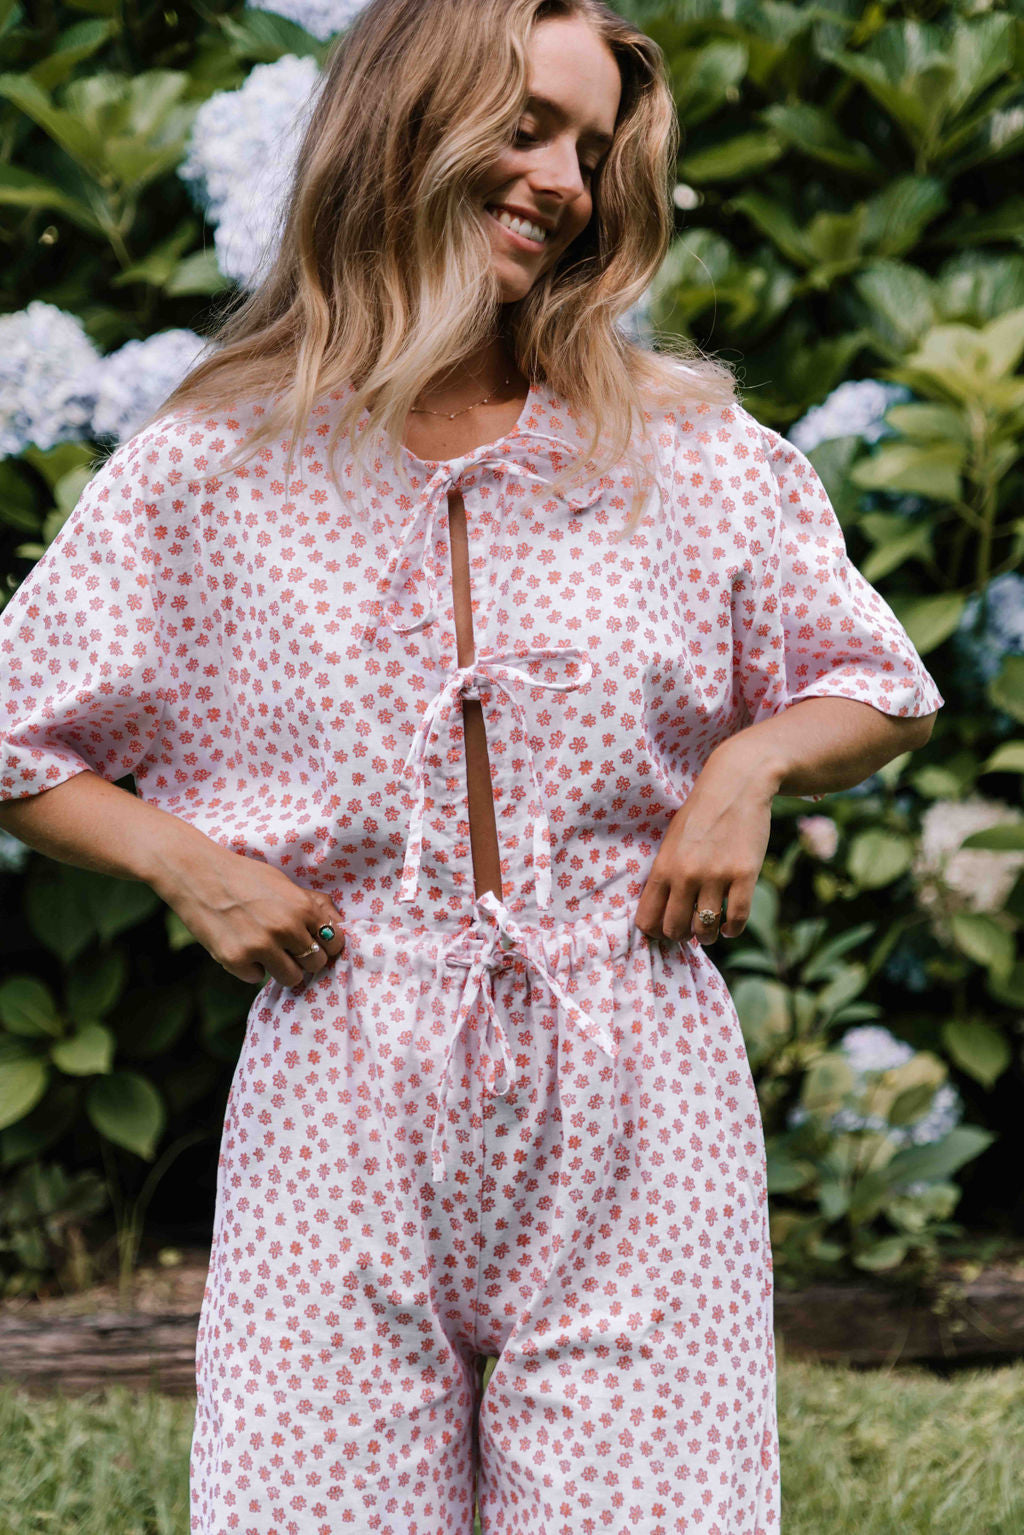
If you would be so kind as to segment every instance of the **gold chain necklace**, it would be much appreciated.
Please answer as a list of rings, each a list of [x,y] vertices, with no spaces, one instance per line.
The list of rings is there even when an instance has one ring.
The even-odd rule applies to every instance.
[[[491,394],[455,413],[450,413],[422,408],[410,407],[410,411],[414,413],[425,413],[445,416],[449,419],[453,419],[457,416],[486,402],[492,397],[495,391]],[[501,387],[508,385],[512,375],[508,375],[503,381]]]

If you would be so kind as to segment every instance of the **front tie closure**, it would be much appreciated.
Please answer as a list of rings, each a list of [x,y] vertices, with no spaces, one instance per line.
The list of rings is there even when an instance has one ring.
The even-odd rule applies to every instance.
[[[480,998],[487,1014],[488,1028],[480,1043],[481,1056],[485,1061],[485,1086],[489,1092],[506,1095],[514,1080],[514,1063],[508,1038],[494,1003],[490,976],[508,964],[513,951],[518,952],[555,999],[560,1018],[586,1040],[595,1041],[613,1062],[619,1049],[609,1029],[582,1010],[553,976],[540,943],[518,925],[492,891],[487,891],[476,900],[477,909],[491,918],[490,932],[483,932],[479,926],[462,931],[441,952],[440,958],[444,965],[465,967],[468,971],[444,1057],[438,1089],[438,1103],[431,1140],[432,1180],[436,1183],[444,1180],[446,1169],[442,1143],[452,1118],[449,1100],[454,1087],[452,1064],[459,1035]]]
[[[478,684],[483,683],[499,689],[505,695],[522,732],[535,804],[533,827],[533,863],[538,907],[547,908],[551,900],[551,833],[530,736],[529,724],[514,689],[521,686],[567,692],[583,685],[593,677],[593,665],[576,646],[537,648],[521,652],[482,653],[469,665],[455,669],[427,707],[417,729],[404,768],[413,781],[416,801],[410,821],[399,901],[410,902],[415,898],[423,847],[423,831],[427,793],[427,755],[429,742],[441,719],[464,697],[479,698]],[[581,666],[580,676],[564,680],[535,678],[522,663],[547,661],[560,670],[567,663]]]
[[[524,686],[568,692],[591,681],[594,666],[576,646],[561,646],[478,654],[470,665],[453,670],[425,709],[404,766],[416,796],[408,831],[399,902],[414,901],[421,861],[428,784],[426,760],[429,742],[447,713],[460,705],[461,698],[479,698],[479,683],[498,688],[505,695],[524,737],[536,809],[533,825],[533,854],[537,904],[541,909],[551,906],[551,836],[526,717],[516,691]],[[379,616],[368,620],[362,631],[362,645],[374,643],[381,623],[400,636],[424,629],[437,620],[440,602],[432,558],[438,515],[447,509],[447,495],[470,469],[488,466],[498,473],[539,483],[577,512],[590,508],[603,492],[599,482],[580,495],[553,491],[550,478],[514,457],[531,440],[542,441],[570,458],[575,451],[571,444],[550,434],[524,428],[499,445],[488,444],[439,467],[408,516],[377,589]],[[580,667],[580,675],[562,679],[534,677],[522,664],[545,660],[558,672],[571,662]],[[420,570],[429,596],[424,612],[409,598],[410,574]]]
[[[498,445],[488,444],[439,466],[406,518],[399,540],[377,585],[378,618],[369,617],[362,631],[362,644],[367,645],[374,641],[382,621],[398,635],[416,632],[436,621],[440,604],[436,576],[431,557],[439,512],[447,512],[448,492],[458,487],[466,472],[486,465],[498,474],[534,481],[564,500],[575,513],[589,508],[600,496],[603,488],[598,482],[581,495],[553,491],[550,478],[516,459],[514,452],[531,439],[553,445],[559,452],[571,458],[575,451],[571,444],[550,434],[525,428]],[[429,598],[425,612],[406,611],[412,606],[406,589],[412,572],[422,571]]]

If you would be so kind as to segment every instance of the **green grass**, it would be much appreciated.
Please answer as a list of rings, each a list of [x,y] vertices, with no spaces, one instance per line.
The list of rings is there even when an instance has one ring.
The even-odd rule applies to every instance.
[[[1024,1365],[963,1372],[945,1381],[920,1371],[856,1372],[780,1358],[779,1399],[783,1489],[783,1535],[1018,1535],[1024,1528],[1024,1477],[1019,1473],[1024,1429]],[[0,1387],[0,1535],[184,1535],[188,1528],[188,1456],[195,1401],[131,1393],[119,1388],[78,1398],[37,1398],[10,1387]]]

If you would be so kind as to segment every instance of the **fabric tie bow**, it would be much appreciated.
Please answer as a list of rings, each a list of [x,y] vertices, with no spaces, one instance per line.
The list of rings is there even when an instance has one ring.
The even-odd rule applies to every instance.
[[[555,471],[549,476],[516,459],[517,450],[525,456],[527,440],[548,443],[571,460],[578,450],[564,440],[547,433],[525,429],[500,446],[487,444],[441,466],[429,480],[408,516],[377,587],[379,617],[368,619],[362,631],[362,644],[372,644],[382,621],[397,634],[411,634],[437,621],[439,594],[431,556],[439,513],[447,511],[448,492],[458,487],[465,473],[485,465],[497,473],[538,483],[567,503],[574,512],[586,510],[601,496],[603,486],[597,481],[582,493],[554,492],[551,483]],[[415,606],[405,589],[411,573],[422,569],[428,595],[426,611],[409,613],[406,609]],[[554,451],[549,447],[540,453]]]
[[[518,952],[554,998],[561,1018],[584,1038],[597,1044],[613,1062],[618,1057],[618,1046],[609,1029],[583,1011],[553,976],[540,944],[517,924],[492,891],[486,891],[475,905],[494,922],[487,934],[478,927],[461,932],[440,954],[442,964],[465,967],[468,971],[455,1020],[446,1048],[438,1090],[438,1105],[431,1140],[432,1182],[442,1182],[446,1172],[443,1142],[451,1119],[450,1098],[455,1085],[452,1066],[457,1041],[478,999],[482,999],[488,1019],[487,1038],[481,1044],[482,1056],[486,1049],[486,1084],[488,1091],[506,1095],[514,1080],[514,1063],[508,1037],[494,1004],[490,976],[506,964],[511,951]],[[467,953],[467,938],[473,942]]]
[[[594,666],[577,647],[540,647],[520,652],[483,653],[469,665],[454,670],[425,709],[403,768],[412,780],[417,798],[409,826],[399,901],[414,901],[421,860],[428,780],[426,760],[429,742],[444,715],[460,705],[460,698],[479,698],[478,684],[482,683],[499,689],[506,696],[523,735],[536,809],[533,827],[533,857],[538,907],[547,908],[551,901],[551,833],[538,774],[535,756],[529,744],[530,728],[515,689],[522,687],[568,692],[591,681]],[[580,665],[580,675],[563,680],[533,676],[522,663],[547,661],[560,670],[567,661]]]

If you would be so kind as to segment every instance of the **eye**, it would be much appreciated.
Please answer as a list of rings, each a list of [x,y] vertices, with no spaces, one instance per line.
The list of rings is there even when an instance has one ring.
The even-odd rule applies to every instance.
[[[515,133],[514,144],[518,146],[524,144],[535,144],[541,142],[537,137],[524,128],[518,128]],[[601,159],[593,164],[581,163],[581,171],[588,180],[593,178],[600,166]]]

